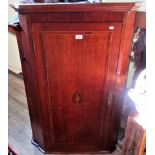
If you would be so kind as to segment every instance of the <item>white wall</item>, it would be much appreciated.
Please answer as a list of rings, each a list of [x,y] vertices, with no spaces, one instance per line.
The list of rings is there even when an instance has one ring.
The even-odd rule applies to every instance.
[[[11,33],[8,33],[8,67],[11,71],[12,70],[17,73],[21,72],[21,65],[19,57],[19,54],[17,42],[15,34]],[[15,12],[10,6],[8,9],[8,21],[12,20],[17,14],[17,12]],[[17,3],[20,0],[9,0],[9,4]]]
[[[9,6],[8,7],[8,18],[9,20],[13,18],[17,15],[17,12],[13,11],[15,10],[13,9]],[[17,3],[21,0],[10,0],[8,1],[10,5],[11,4]]]
[[[102,0],[102,2],[106,2],[110,3],[115,2],[137,2],[137,5],[140,7],[136,9],[138,10],[136,11],[145,11],[146,9],[146,0]]]
[[[17,73],[21,72],[21,65],[19,57],[19,54],[17,42],[15,35],[16,34],[10,33],[8,35],[8,66],[10,70],[12,70]]]

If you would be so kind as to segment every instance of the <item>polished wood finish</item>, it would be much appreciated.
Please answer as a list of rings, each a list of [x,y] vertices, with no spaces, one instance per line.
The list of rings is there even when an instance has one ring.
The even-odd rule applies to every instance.
[[[128,155],[132,154],[137,155],[144,155],[145,150],[146,146],[146,131],[145,127],[143,123],[145,123],[144,120],[141,123],[139,122],[143,120],[139,118],[141,117],[137,115],[138,116],[129,116],[128,118],[126,130],[125,137],[123,145],[122,155]]]
[[[80,143],[90,145],[90,149],[95,148],[94,144],[103,145],[104,143],[103,138],[100,141],[100,137],[103,137],[103,126],[102,121],[105,120],[105,110],[107,107],[107,101],[103,106],[103,102],[107,100],[105,96],[110,87],[114,87],[114,81],[116,78],[116,73],[118,58],[114,55],[118,55],[122,23],[113,23],[114,30],[109,31],[108,27],[112,24],[108,23],[104,24],[87,23],[83,24],[62,24],[64,25],[56,24],[33,24],[32,28],[33,38],[35,43],[36,59],[42,60],[42,51],[44,51],[46,61],[37,61],[37,66],[44,68],[46,67],[46,72],[45,74],[43,69],[39,69],[39,73],[38,77],[40,82],[43,81],[42,85],[46,85],[44,75],[46,74],[48,80],[48,90],[45,95],[51,96],[50,106],[51,106],[53,117],[53,124],[55,132],[55,138],[60,141],[55,141],[55,143],[66,144],[66,143],[73,144],[80,144]],[[80,104],[73,104],[70,100],[76,92],[80,92],[82,100]],[[76,40],[75,37],[77,33],[83,35],[83,40]],[[113,74],[113,77],[112,77],[107,73]],[[38,31],[42,32],[41,37]],[[113,61],[115,63],[110,63],[109,61]],[[55,32],[51,32],[54,28]],[[111,51],[110,54],[106,52]],[[51,128],[47,131],[53,130]],[[44,62],[46,66],[43,66]],[[82,145],[80,147],[82,150]]]
[[[19,19],[22,30],[17,33],[17,37],[22,65],[24,79],[29,109],[34,142],[38,144],[45,152],[56,151],[62,152],[97,151],[106,151],[113,150],[117,141],[118,131],[120,120],[123,95],[126,79],[126,74],[128,66],[128,60],[130,49],[130,44],[134,23],[134,18],[135,14],[134,7],[134,3],[115,3],[110,4],[74,4],[64,5],[60,4],[50,5],[21,5],[15,8],[19,13]]]

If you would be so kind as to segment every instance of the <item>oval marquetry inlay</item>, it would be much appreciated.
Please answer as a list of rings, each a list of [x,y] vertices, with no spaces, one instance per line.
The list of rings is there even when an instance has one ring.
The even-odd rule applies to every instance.
[[[77,104],[81,103],[82,99],[81,94],[79,92],[75,92],[72,97],[72,99],[73,103]]]

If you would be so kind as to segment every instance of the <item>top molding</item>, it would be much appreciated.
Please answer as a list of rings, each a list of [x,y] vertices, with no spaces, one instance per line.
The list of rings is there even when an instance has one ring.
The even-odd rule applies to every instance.
[[[18,12],[21,13],[40,13],[57,12],[100,12],[109,11],[116,12],[114,11],[120,12],[124,12],[132,10],[136,10],[135,3],[102,3],[94,4],[88,3],[84,4],[72,3],[37,3],[31,3],[27,4],[17,4],[9,5]]]

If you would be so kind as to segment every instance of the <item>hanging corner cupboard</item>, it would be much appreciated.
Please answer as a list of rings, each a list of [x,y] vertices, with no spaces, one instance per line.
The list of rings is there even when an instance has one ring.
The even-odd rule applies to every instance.
[[[39,4],[35,4],[22,4],[11,6],[18,12],[19,18],[19,24],[14,25],[16,32],[22,66],[24,80],[28,104],[33,136],[33,142],[44,152],[85,152],[108,151],[113,150],[117,141],[119,127],[125,86],[129,60],[129,56],[134,23],[135,11],[135,3],[112,3],[90,4]]]

